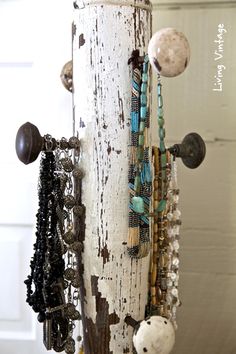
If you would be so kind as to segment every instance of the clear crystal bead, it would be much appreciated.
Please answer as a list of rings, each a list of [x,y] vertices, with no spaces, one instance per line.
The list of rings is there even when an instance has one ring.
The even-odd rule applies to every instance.
[[[175,236],[175,232],[173,228],[168,228],[168,236],[169,238],[173,238]]]
[[[167,218],[169,221],[173,220],[174,214],[172,212],[168,212],[167,214]]]
[[[173,249],[176,251],[178,251],[180,246],[179,247],[179,243],[178,240],[174,240],[176,241],[173,241]]]
[[[181,217],[181,213],[179,209],[176,209],[173,213],[175,219],[179,219]]]
[[[177,268],[178,268],[179,264],[179,258],[176,256],[175,255],[172,259],[172,265]]]
[[[167,287],[172,287],[173,285],[173,281],[169,278],[167,278]]]
[[[178,298],[178,289],[174,287],[173,289],[172,287],[171,293],[174,297]]]

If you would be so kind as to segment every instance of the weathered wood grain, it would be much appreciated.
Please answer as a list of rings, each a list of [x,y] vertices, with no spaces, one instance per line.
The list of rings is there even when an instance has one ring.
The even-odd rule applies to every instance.
[[[84,267],[82,297],[82,308],[84,332],[85,354],[117,354],[133,352],[132,339],[132,331],[124,322],[126,315],[130,314],[137,320],[143,319],[147,297],[148,257],[142,260],[131,260],[127,253],[128,217],[128,149],[128,144],[130,113],[131,72],[127,62],[133,49],[141,47],[141,54],[146,50],[151,30],[151,17],[150,12],[131,6],[116,6],[108,4],[104,0],[104,5],[88,6],[81,10],[75,10],[73,30],[74,119],[75,129],[82,142],[81,165],[86,173],[83,181],[82,200],[86,208],[86,212],[83,263]],[[140,0],[133,3],[148,4],[146,0]]]

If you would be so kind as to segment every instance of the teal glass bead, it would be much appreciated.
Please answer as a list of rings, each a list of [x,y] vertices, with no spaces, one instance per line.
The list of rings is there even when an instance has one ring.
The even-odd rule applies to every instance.
[[[145,121],[141,121],[139,127],[139,132],[144,132],[145,126]]]
[[[138,146],[137,151],[137,159],[140,161],[142,161],[144,156],[143,146]]]
[[[144,61],[143,68],[143,73],[147,73],[148,71],[148,63],[145,63]]]
[[[144,57],[144,63],[149,63],[149,57],[147,53]]]
[[[158,96],[158,107],[161,108],[163,107],[163,100],[162,96]]]
[[[158,84],[157,87],[157,93],[159,97],[161,94],[161,84]]]
[[[144,202],[142,198],[140,197],[133,197],[132,200],[133,209],[136,213],[143,214],[144,212]]]
[[[141,134],[139,136],[139,143],[138,141],[139,146],[143,146],[144,144],[144,136],[145,135]]]
[[[162,138],[162,141],[165,137],[165,129],[161,127],[159,130],[159,136],[161,140]]]
[[[140,113],[141,120],[143,117],[143,119],[146,118],[147,112],[147,107],[145,106],[141,106]]]
[[[146,94],[141,94],[140,97],[140,101],[142,106],[146,106],[147,104],[147,98]]]
[[[147,83],[148,79],[148,77],[147,73],[143,73],[142,76],[142,82]]]
[[[158,107],[157,114],[158,112],[158,116],[163,117],[164,113],[162,108],[160,107]]]
[[[160,149],[161,153],[164,153],[166,151],[165,144],[163,140],[161,140],[160,143]]]
[[[165,199],[162,199],[159,203],[157,209],[154,211],[158,212],[161,212],[165,210],[167,202]]]
[[[141,93],[146,93],[147,91],[147,83],[142,83],[141,86]]]
[[[158,123],[159,127],[163,127],[165,122],[163,118],[164,117],[158,117]]]
[[[162,154],[161,155],[161,166],[166,166],[167,160],[166,154],[164,153]]]

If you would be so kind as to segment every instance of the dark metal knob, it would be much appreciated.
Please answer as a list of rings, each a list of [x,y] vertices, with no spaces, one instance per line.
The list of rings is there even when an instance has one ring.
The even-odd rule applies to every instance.
[[[177,157],[181,158],[185,166],[192,169],[197,168],[203,161],[205,157],[206,153],[206,148],[205,143],[199,134],[195,133],[189,133],[189,134],[185,136],[181,144],[176,144],[169,148],[170,153]]]
[[[20,161],[24,163],[25,164],[29,164],[35,161],[42,150],[43,148],[44,143],[44,139],[40,134],[38,128],[34,125],[28,122],[24,124],[19,128],[19,129],[16,136],[15,146],[17,155]]]

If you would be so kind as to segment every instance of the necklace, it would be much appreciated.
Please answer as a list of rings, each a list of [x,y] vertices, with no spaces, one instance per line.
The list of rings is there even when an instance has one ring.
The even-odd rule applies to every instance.
[[[128,253],[130,257],[141,258],[148,255],[150,248],[149,221],[147,214],[149,213],[151,190],[151,173],[149,157],[149,147],[147,143],[147,139],[149,126],[149,115],[147,95],[148,79],[148,57],[144,56],[142,63],[139,62],[139,51],[133,51],[131,60],[133,68],[132,71],[132,86],[131,109],[130,141],[129,150],[129,171],[128,175],[129,187],[129,218],[128,241]]]
[[[76,321],[82,319],[77,308],[79,297],[80,276],[77,269],[79,255],[82,250],[82,244],[78,241],[79,237],[74,227],[74,215],[83,216],[83,206],[78,205],[74,197],[74,187],[72,179],[81,179],[83,174],[77,165],[78,158],[74,159],[75,163],[72,162],[72,156],[69,152],[68,147],[78,149],[79,141],[74,137],[67,142],[65,138],[56,142],[56,152],[52,153],[53,141],[48,134],[45,138],[46,151],[42,153],[39,181],[39,207],[37,215],[36,234],[36,241],[34,245],[34,255],[30,263],[31,272],[25,282],[27,289],[27,296],[26,300],[32,308],[38,315],[38,321],[43,322],[44,332],[44,343],[47,350],[64,351],[68,354],[73,354],[75,350],[75,341],[72,336]]]

